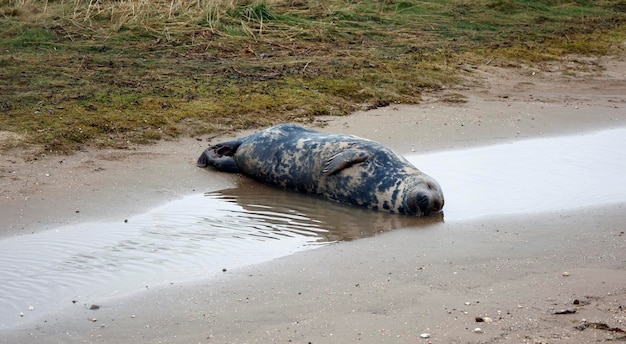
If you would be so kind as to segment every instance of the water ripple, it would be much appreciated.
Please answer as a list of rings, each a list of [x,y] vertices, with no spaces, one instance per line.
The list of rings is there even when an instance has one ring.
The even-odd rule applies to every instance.
[[[245,179],[236,188],[185,197],[124,221],[109,223],[87,223],[34,234],[0,239],[0,327],[9,326],[73,301],[89,304],[103,298],[131,293],[153,285],[208,277],[232,268],[257,263],[341,240],[350,240],[399,227],[415,226],[433,221],[373,212],[331,203],[312,197],[279,191]],[[28,312],[29,306],[35,306],[35,313]]]

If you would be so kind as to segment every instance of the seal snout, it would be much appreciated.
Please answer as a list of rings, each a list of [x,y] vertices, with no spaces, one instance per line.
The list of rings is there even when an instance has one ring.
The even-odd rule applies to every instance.
[[[417,213],[420,214],[427,215],[435,213],[440,211],[443,207],[443,200],[440,200],[437,196],[424,193],[418,193],[416,197]]]
[[[420,212],[426,214],[430,212],[431,204],[431,202],[430,197],[425,194],[418,194],[417,198],[417,202]]]
[[[418,189],[411,192],[407,203],[410,213],[420,216],[433,214],[441,211],[444,205],[444,199],[440,187],[435,183],[427,182],[425,183],[420,183]]]

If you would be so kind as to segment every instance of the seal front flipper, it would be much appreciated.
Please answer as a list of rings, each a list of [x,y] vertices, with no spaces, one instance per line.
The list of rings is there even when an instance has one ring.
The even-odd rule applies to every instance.
[[[370,157],[370,153],[364,150],[356,149],[348,149],[334,155],[326,161],[325,166],[323,173],[330,176],[338,172],[355,164],[363,162]]]
[[[237,149],[241,144],[241,140],[230,141],[216,144],[206,149],[197,160],[197,166],[201,167],[212,166],[221,171],[228,172],[240,172],[239,167],[232,156],[236,153]]]

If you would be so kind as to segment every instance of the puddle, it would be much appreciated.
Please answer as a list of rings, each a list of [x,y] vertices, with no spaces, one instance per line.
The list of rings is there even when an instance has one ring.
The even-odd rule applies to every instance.
[[[105,223],[86,223],[33,234],[0,239],[0,329],[12,326],[76,302],[89,306],[106,298],[124,295],[157,285],[211,277],[227,269],[258,263],[334,242],[359,238],[398,228],[423,227],[442,221],[442,216],[424,219],[396,215],[345,206],[311,197],[272,189],[242,177],[236,188],[185,197],[124,221]],[[570,137],[529,140],[509,144],[462,150],[410,156],[408,160],[440,181],[446,197],[445,221],[460,221],[476,217],[545,212],[626,201],[626,128]]]
[[[210,277],[229,269],[258,263],[334,242],[351,240],[402,227],[418,227],[442,221],[442,215],[423,219],[372,211],[328,202],[314,197],[276,190],[243,177],[237,188],[203,194],[191,195],[156,208],[147,213],[113,223],[86,223],[33,234],[8,238],[0,240],[0,328],[11,326],[76,301],[79,305],[97,303],[106,298],[120,296],[158,285]]]

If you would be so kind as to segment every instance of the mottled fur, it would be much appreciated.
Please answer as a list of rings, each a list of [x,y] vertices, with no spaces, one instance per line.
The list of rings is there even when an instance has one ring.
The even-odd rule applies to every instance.
[[[374,209],[419,216],[426,215],[440,211],[444,203],[444,198],[440,187],[436,181],[416,168],[402,156],[380,143],[350,135],[325,134],[293,124],[286,124],[269,128],[243,138],[216,144],[205,150],[198,160],[198,166],[213,166],[218,170],[242,173],[267,184],[290,190],[318,195],[339,202],[368,207]]]

